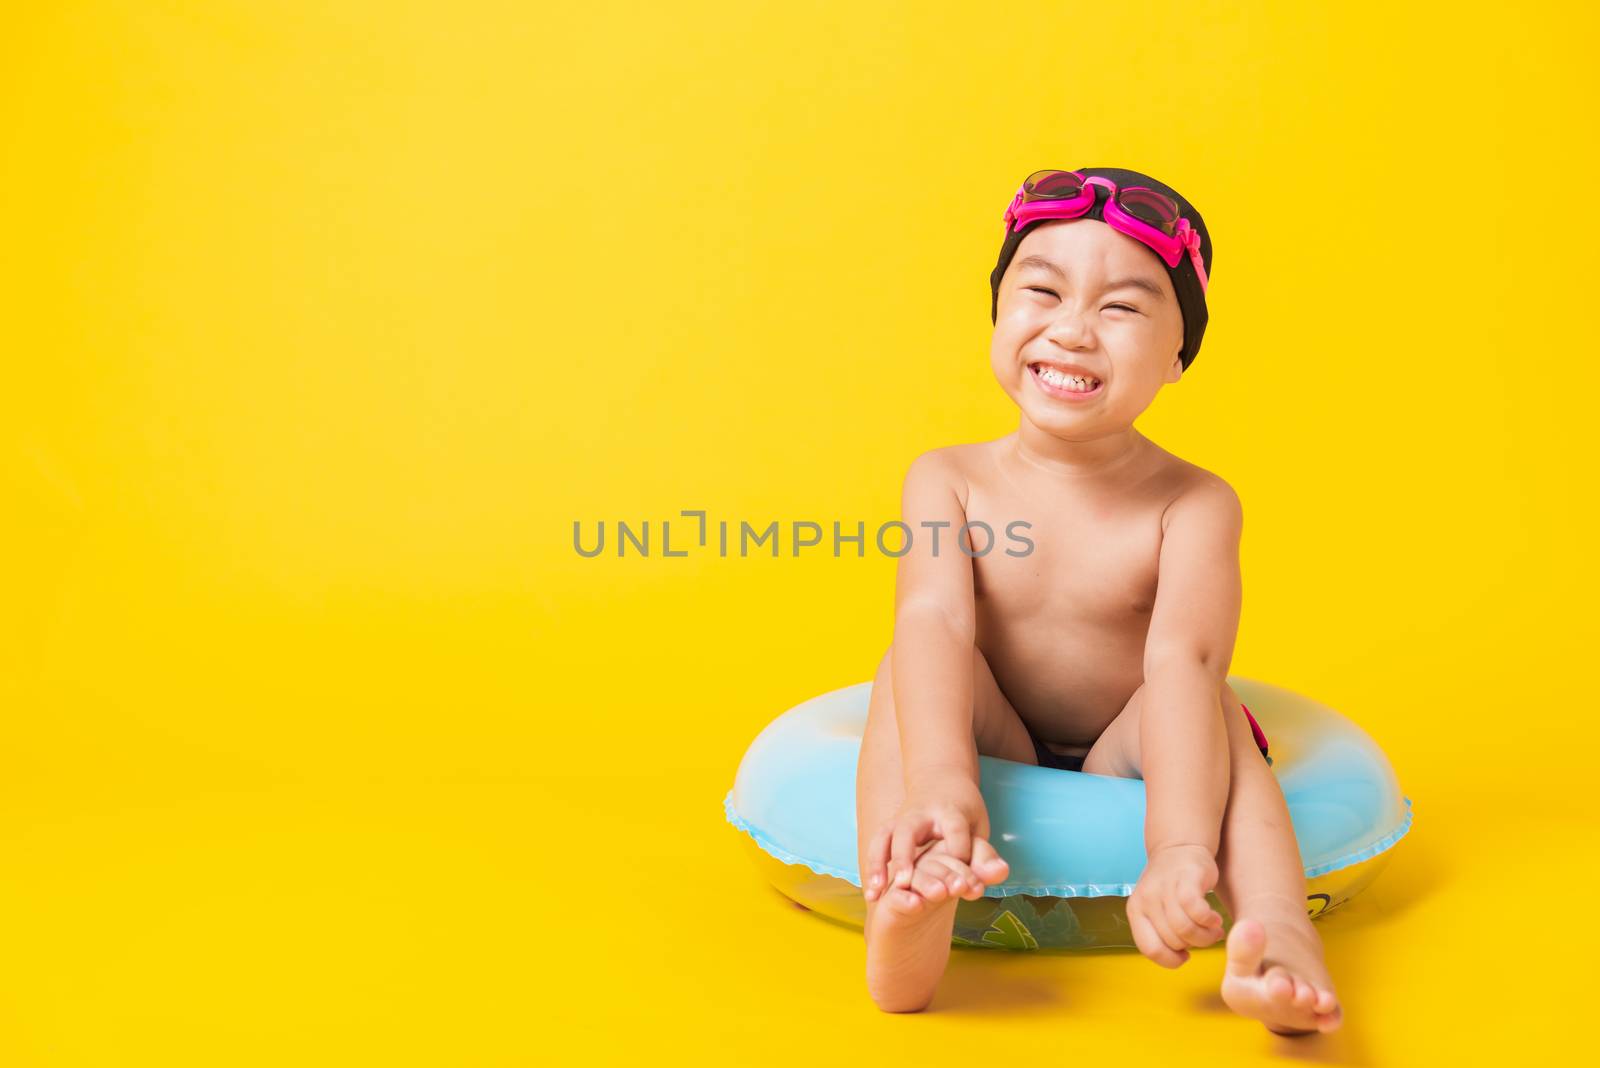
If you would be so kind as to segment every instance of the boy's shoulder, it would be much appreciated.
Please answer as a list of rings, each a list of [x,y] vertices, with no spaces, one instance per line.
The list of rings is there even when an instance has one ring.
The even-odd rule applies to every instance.
[[[912,461],[912,467],[922,470],[943,472],[947,474],[965,471],[976,458],[993,446],[993,442],[977,442],[975,443],[958,443],[932,448],[917,455]]]
[[[908,468],[906,481],[931,482],[949,485],[957,494],[964,506],[967,500],[972,478],[999,442],[993,441],[958,443],[932,448],[915,456]]]
[[[1236,522],[1242,513],[1242,503],[1237,492],[1227,480],[1215,472],[1162,450],[1168,459],[1168,469],[1172,475],[1168,497],[1162,516],[1162,526],[1165,530],[1175,513],[1181,510],[1186,513],[1203,513],[1220,522]]]
[[[1202,489],[1209,486],[1214,491],[1222,487],[1231,488],[1222,476],[1176,454],[1164,448],[1149,438],[1145,438],[1151,451],[1164,473],[1168,474],[1174,487],[1183,490]]]
[[[946,489],[955,494],[964,510],[969,497],[967,455],[963,450],[968,446],[957,444],[932,448],[915,456],[908,466],[904,481],[907,495],[935,492],[942,495]]]

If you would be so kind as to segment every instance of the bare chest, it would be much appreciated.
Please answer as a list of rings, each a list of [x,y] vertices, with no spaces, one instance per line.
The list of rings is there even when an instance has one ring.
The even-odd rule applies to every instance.
[[[966,518],[992,527],[998,533],[994,550],[972,559],[978,644],[1002,689],[1033,730],[1050,741],[1091,740],[1119,713],[1142,681],[1144,645],[1156,599],[1165,499],[1155,494],[1059,491],[1047,496],[1014,492],[1010,485],[970,484]]]
[[[1141,507],[1136,501],[1119,508],[1062,502],[1049,505],[1031,504],[973,490],[967,512],[969,522],[981,522],[999,533],[994,551],[973,558],[975,593],[981,612],[1056,628],[1086,625],[1138,629],[1147,623],[1155,602],[1161,541],[1161,507]],[[981,530],[975,537],[974,551],[983,550]]]

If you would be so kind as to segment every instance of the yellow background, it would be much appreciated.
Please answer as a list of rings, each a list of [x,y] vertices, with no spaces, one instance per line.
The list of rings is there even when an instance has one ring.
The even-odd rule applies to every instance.
[[[1594,14],[1578,5],[1231,4],[490,4],[65,3],[14,15],[0,46],[3,573],[0,894],[0,1057],[7,1065],[614,1062],[943,1063],[1052,1057],[1112,1065],[1305,1057],[1346,1064],[1466,1063],[1540,1054],[1591,984],[1594,862],[1591,515],[1594,469]],[[1124,165],[1161,177],[1198,204],[1217,242],[1209,333],[1196,364],[1139,423],[1160,444],[1227,477],[1245,500],[1245,606],[1233,671],[1310,694],[1356,718],[1389,752],[1418,820],[1377,885],[1321,925],[1348,1014],[1343,1032],[1294,1046],[1228,1015],[1215,1000],[1220,950],[1169,973],[1137,957],[956,954],[932,1012],[882,1015],[865,994],[861,937],[787,905],[751,867],[720,806],[746,744],[776,714],[817,693],[867,679],[891,636],[892,559],[577,556],[572,522],[661,521],[694,507],[731,522],[892,520],[905,467],[921,450],[1009,433],[1017,416],[987,368],[989,285],[1005,202],[1031,169]]]

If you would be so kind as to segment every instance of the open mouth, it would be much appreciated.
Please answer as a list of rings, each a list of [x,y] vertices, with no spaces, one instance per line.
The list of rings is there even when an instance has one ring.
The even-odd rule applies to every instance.
[[[1098,378],[1068,374],[1048,365],[1037,363],[1029,365],[1030,375],[1043,391],[1051,396],[1075,399],[1082,399],[1096,395],[1103,389],[1103,382]]]

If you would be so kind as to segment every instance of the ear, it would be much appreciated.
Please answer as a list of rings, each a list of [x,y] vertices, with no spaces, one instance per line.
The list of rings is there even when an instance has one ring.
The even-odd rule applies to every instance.
[[[1168,384],[1180,381],[1183,371],[1183,367],[1181,355],[1175,355],[1171,364],[1168,369],[1163,381]]]

